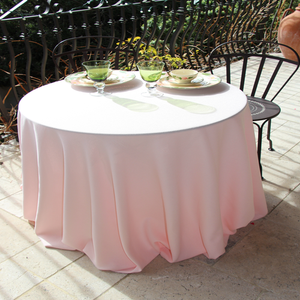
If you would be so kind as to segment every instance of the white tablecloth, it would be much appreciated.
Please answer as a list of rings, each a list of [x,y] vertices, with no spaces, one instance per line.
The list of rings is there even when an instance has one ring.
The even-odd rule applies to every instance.
[[[81,251],[87,254],[98,269],[122,272],[138,272],[154,258],[160,254],[170,262],[180,261],[203,253],[210,258],[216,258],[224,253],[229,235],[234,234],[237,228],[245,226],[251,221],[264,216],[267,212],[257,159],[252,121],[245,95],[234,87],[224,83],[206,89],[190,90],[161,89],[164,93],[164,98],[147,98],[140,95],[145,88],[143,82],[138,78],[123,85],[106,88],[113,94],[106,99],[90,96],[91,88],[73,86],[63,81],[44,86],[26,95],[20,102],[18,122],[23,172],[24,217],[35,222],[35,231],[46,246]],[[204,113],[208,107],[215,112]],[[183,105],[184,101],[194,102],[187,105]]]

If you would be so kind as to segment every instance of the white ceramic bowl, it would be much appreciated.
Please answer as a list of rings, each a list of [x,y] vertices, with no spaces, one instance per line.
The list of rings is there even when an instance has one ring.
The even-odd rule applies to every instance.
[[[182,84],[186,83],[190,83],[191,81],[197,77],[198,73],[198,71],[189,69],[176,69],[178,70],[173,70],[170,72],[170,76],[177,82]]]

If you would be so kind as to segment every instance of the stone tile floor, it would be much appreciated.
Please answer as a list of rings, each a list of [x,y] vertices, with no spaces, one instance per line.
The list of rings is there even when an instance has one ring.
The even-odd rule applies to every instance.
[[[284,90],[277,102],[282,108],[281,114],[274,119],[272,136],[276,152],[267,151],[268,145],[264,140],[262,158],[264,180],[263,184],[269,211],[267,216],[240,229],[230,240],[225,254],[216,260],[210,260],[202,255],[178,263],[170,264],[158,255],[140,274],[119,274],[97,270],[85,255],[79,252],[53,249],[46,249],[39,240],[30,224],[22,217],[21,160],[17,143],[0,146],[0,159],[3,163],[0,167],[0,299],[6,300],[15,299],[67,299],[95,299],[99,300],[118,299],[185,299],[238,300],[242,299],[265,300],[300,299],[300,107],[299,94],[300,70],[292,81]],[[238,62],[234,66],[239,69]]]

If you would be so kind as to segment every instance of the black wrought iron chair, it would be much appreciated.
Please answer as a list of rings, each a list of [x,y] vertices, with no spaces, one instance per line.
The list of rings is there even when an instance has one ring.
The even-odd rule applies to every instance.
[[[267,133],[267,138],[269,142],[269,150],[274,151],[272,141],[270,137],[271,133],[271,119],[275,118],[280,112],[280,108],[277,104],[273,102],[278,95],[283,89],[298,69],[300,61],[299,56],[296,51],[286,45],[265,41],[247,41],[242,40],[238,41],[232,41],[221,44],[211,51],[209,58],[209,65],[211,72],[220,76],[219,70],[224,70],[227,83],[239,83],[239,87],[247,96],[253,122],[258,127],[257,151],[261,174],[262,176],[261,156],[263,127],[268,122]],[[284,58],[280,52],[279,47],[286,47],[295,53],[295,61]],[[225,65],[225,68],[214,68]],[[232,65],[235,60],[237,63]]]
[[[107,36],[82,36],[80,37],[75,37],[63,40],[56,45],[53,50],[52,56],[56,69],[56,79],[58,79],[72,73],[82,71],[82,62],[89,60],[110,60],[112,69],[121,69],[131,70],[137,59],[136,51],[130,43],[123,41],[120,38]]]

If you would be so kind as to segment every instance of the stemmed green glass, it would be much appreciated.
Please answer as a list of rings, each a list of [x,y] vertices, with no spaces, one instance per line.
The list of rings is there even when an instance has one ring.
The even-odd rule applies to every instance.
[[[147,93],[143,92],[142,95],[147,96],[151,96],[160,97],[164,94],[156,90],[157,84],[157,82],[160,78],[163,70],[164,64],[163,62],[157,61],[142,61],[137,63],[137,66],[141,76],[144,81],[146,81],[146,86],[148,90]]]
[[[107,78],[109,74],[109,70],[111,63],[110,61],[106,60],[90,60],[92,61],[87,61],[82,63],[82,64],[85,69],[87,73],[88,78],[95,82],[94,86],[97,90],[97,92],[91,94],[94,96],[104,96],[108,94],[104,92],[105,84],[105,82],[104,82]]]

